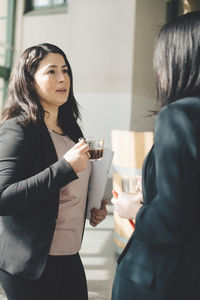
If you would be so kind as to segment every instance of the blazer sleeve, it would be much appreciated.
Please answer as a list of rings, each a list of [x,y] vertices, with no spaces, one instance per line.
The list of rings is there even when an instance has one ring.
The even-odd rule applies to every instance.
[[[15,122],[8,120],[0,127],[0,215],[10,215],[25,212],[39,205],[43,205],[51,191],[57,190],[68,184],[70,182],[78,178],[74,171],[64,158],[61,159],[51,165],[39,173],[29,178],[20,180],[20,177],[23,172],[22,168],[27,162],[25,157],[29,157],[27,143],[28,145],[28,135],[30,135],[26,127]]]
[[[154,145],[155,165],[155,174],[148,174],[148,167],[146,171],[146,176],[156,176],[152,180],[156,181],[156,194],[149,205],[144,205],[139,211],[136,217],[136,227],[135,234],[138,239],[142,240],[146,240],[149,245],[157,247],[181,243],[186,239],[194,232],[197,214],[197,207],[199,200],[199,143],[195,129],[186,113],[179,109],[168,106],[163,109],[158,116],[155,127],[155,141]]]

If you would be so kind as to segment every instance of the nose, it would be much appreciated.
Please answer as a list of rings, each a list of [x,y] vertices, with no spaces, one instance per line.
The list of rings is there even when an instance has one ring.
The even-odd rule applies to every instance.
[[[65,77],[63,73],[61,71],[58,75],[58,82],[64,82],[65,81]]]

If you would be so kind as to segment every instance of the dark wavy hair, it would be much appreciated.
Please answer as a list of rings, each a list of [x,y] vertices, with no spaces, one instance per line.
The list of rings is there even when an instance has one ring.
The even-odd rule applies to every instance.
[[[200,11],[194,11],[179,17],[171,23],[165,25],[161,30],[156,43],[154,55],[154,66],[157,91],[157,100],[161,107],[161,108],[166,105],[179,99],[192,96],[200,96]]]
[[[58,120],[58,124],[66,134],[76,142],[82,135],[81,130],[76,121],[81,118],[77,102],[74,96],[73,89],[73,80],[71,67],[64,52],[57,46],[48,43],[44,43],[29,48],[24,51],[19,60],[13,69],[11,75],[8,88],[8,98],[5,107],[2,112],[1,123],[8,119],[15,117],[19,117],[21,123],[26,124],[31,122],[40,126],[44,121],[44,109],[40,103],[39,98],[34,87],[34,75],[40,63],[48,53],[54,53],[62,55],[69,70],[70,84],[70,89],[68,98],[66,103],[59,107]]]

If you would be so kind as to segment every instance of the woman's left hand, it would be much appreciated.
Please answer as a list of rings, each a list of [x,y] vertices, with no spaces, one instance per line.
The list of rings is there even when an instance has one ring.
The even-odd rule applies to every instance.
[[[93,227],[97,226],[98,224],[104,220],[107,214],[107,211],[106,206],[108,203],[108,201],[104,199],[103,199],[101,203],[101,205],[100,209],[94,208],[91,210],[91,214],[90,223]]]
[[[120,193],[118,194],[118,198],[112,198],[111,201],[115,208],[115,210],[119,216],[119,217],[127,219],[135,219],[137,213],[142,206],[141,202],[142,202],[143,199],[142,194],[141,192],[137,192],[139,193],[132,195],[134,194]]]

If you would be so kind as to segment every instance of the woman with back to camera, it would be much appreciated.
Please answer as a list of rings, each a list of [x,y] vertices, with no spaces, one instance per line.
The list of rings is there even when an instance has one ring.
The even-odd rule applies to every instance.
[[[77,120],[80,116],[77,103],[74,97],[73,91],[72,72],[68,61],[64,52],[56,46],[47,43],[31,47],[25,50],[12,72],[9,87],[8,101],[2,113],[0,132],[0,270],[0,282],[9,300],[68,300],[88,299],[85,274],[79,254],[85,222],[85,217],[87,190],[91,169],[88,159],[88,146],[82,141],[77,143],[79,137],[83,136]],[[90,223],[94,227],[106,217],[105,199],[103,200],[101,208],[92,210]]]
[[[200,300],[200,178],[200,11],[195,11],[179,17],[171,23],[164,26],[157,39],[154,56],[154,63],[157,86],[157,98],[160,104],[161,108],[156,120],[154,136],[154,145],[144,161],[142,189],[143,195],[140,199],[143,205],[138,201],[134,202],[134,198],[130,201],[123,195],[119,195],[119,199],[111,199],[121,217],[128,218],[136,218],[135,231],[118,260],[119,263],[113,287],[112,300],[147,300],[167,300],[171,299],[182,300]]]

